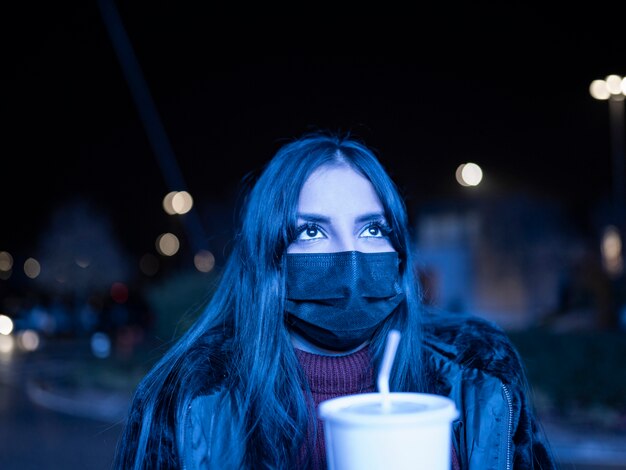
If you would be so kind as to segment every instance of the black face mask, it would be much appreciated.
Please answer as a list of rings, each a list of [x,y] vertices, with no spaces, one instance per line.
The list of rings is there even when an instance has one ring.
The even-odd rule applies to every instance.
[[[336,351],[345,351],[355,348],[369,339],[380,325],[396,308],[404,298],[399,281],[399,261],[397,252],[364,253],[355,251],[348,252],[303,254],[286,254],[286,299],[287,323],[290,328],[318,347]]]

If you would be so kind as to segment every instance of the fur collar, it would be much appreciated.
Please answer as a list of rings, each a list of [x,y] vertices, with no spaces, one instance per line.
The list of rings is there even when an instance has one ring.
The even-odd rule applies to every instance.
[[[440,354],[463,367],[477,369],[499,378],[505,383],[514,384],[523,381],[522,364],[517,352],[503,329],[494,323],[482,318],[465,314],[431,310],[425,311],[423,324],[424,330],[424,342],[427,350]]]

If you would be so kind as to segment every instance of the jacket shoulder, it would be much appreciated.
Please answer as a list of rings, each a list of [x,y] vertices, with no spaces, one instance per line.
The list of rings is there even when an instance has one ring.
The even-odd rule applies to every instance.
[[[427,350],[443,355],[448,359],[466,368],[476,369],[497,377],[506,383],[515,383],[523,381],[523,374],[522,363],[516,349],[503,329],[493,322],[478,316],[467,314],[452,313],[444,311],[426,310],[423,317],[424,341]]]

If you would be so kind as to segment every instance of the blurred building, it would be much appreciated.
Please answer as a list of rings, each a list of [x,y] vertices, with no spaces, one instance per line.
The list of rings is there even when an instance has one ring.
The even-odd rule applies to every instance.
[[[426,301],[447,310],[473,313],[494,321],[506,329],[520,329],[541,323],[561,309],[563,284],[569,276],[569,270],[585,253],[585,243],[557,204],[525,195],[512,195],[496,199],[471,199],[438,201],[423,205],[416,217],[415,238],[416,258]]]

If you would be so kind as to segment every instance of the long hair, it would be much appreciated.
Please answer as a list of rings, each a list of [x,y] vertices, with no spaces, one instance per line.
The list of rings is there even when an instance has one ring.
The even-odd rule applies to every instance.
[[[389,238],[400,259],[400,270],[405,300],[377,331],[370,344],[375,372],[379,366],[388,331],[395,327],[403,333],[390,379],[390,389],[400,391],[424,391],[426,387],[421,362],[420,293],[413,267],[405,206],[397,188],[373,152],[361,142],[347,135],[319,132],[305,135],[282,146],[264,169],[245,200],[242,213],[242,222],[216,292],[196,322],[161,359],[139,384],[134,396],[130,414],[116,454],[115,467],[127,469],[178,467],[179,463],[178,447],[182,441],[185,411],[196,396],[211,392],[211,387],[218,383],[227,392],[219,395],[224,405],[216,408],[229,413],[230,426],[234,434],[228,456],[234,468],[293,468],[309,428],[312,411],[304,391],[307,387],[284,322],[285,300],[285,275],[282,261],[287,248],[296,236],[296,217],[299,193],[308,176],[320,166],[346,164],[370,180],[382,204],[391,230]]]

